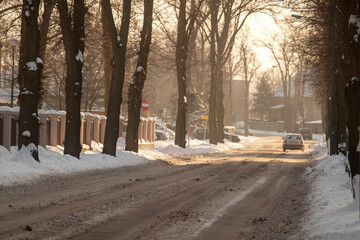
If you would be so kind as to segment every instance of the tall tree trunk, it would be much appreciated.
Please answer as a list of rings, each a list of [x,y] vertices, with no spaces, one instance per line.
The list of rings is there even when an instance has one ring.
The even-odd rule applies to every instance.
[[[42,21],[40,27],[40,44],[39,55],[40,59],[45,60],[45,55],[47,43],[47,38],[50,24],[50,20],[53,10],[54,9],[56,0],[44,0],[44,11],[42,15]],[[42,79],[40,79],[40,90],[39,95],[40,93],[39,99],[40,97],[39,104],[39,108],[42,108],[43,103],[44,99],[44,92],[42,84]]]
[[[108,107],[107,116],[107,122],[105,131],[105,135],[103,151],[104,154],[108,154],[114,156],[116,155],[116,146],[119,133],[119,123],[120,109],[122,101],[122,92],[123,88],[125,71],[126,53],[130,19],[131,7],[131,0],[124,0],[123,5],[123,13],[119,35],[117,34],[111,7],[110,0],[102,0],[103,9],[105,17],[104,21],[111,37],[113,58],[112,63],[113,68]]]
[[[128,123],[126,139],[126,145],[125,150],[131,151],[138,152],[138,131],[140,120],[140,116],[142,97],[142,92],[146,78],[147,68],[148,56],[150,49],[151,40],[152,32],[152,22],[153,0],[144,0],[144,13],[143,28],[141,33],[140,50],[138,54],[138,58],[137,67],[132,79],[129,87],[128,116]]]
[[[187,108],[186,91],[186,65],[188,45],[188,41],[186,31],[186,0],[180,0],[179,15],[177,33],[176,58],[177,77],[178,89],[178,107],[176,123],[175,144],[183,148],[187,147],[186,146],[186,112]]]
[[[224,141],[224,106],[223,101],[224,97],[223,86],[223,76],[222,67],[218,66],[217,68],[218,72],[217,84],[216,97],[216,105],[217,111],[216,109],[217,119],[217,131],[216,129],[217,142],[223,143]],[[219,56],[218,55],[218,60],[217,64],[220,65],[218,64],[223,61],[219,60]]]
[[[83,59],[85,43],[84,44],[85,33],[84,18],[86,11],[84,0],[78,0],[74,2],[73,18],[69,17],[69,12],[67,1],[63,0],[58,0],[58,7],[60,18],[60,24],[65,48],[67,69],[67,73],[65,90],[66,96],[66,128],[65,133],[64,154],[68,154],[79,159],[82,147],[80,141],[81,118],[80,114],[82,87],[82,77]]]
[[[105,89],[104,102],[105,114],[107,114],[107,110],[109,101],[109,97],[111,82],[112,77],[111,54],[111,39],[110,34],[106,26],[105,19],[104,10],[102,5],[102,12],[101,10],[102,16],[102,24],[103,36],[102,40],[103,46],[104,69],[104,75]]]
[[[217,22],[218,10],[218,6],[219,2],[216,0],[210,2],[211,20],[210,44],[210,50],[211,84],[210,90],[209,107],[209,135],[210,137],[209,142],[212,144],[217,144],[217,115],[218,117],[217,110],[217,86],[218,72],[216,62],[216,35],[218,27]]]
[[[249,83],[250,82],[246,81],[245,86],[245,99],[244,106],[245,110],[244,119],[244,134],[246,138],[249,134],[249,90]]]
[[[360,104],[358,99],[360,92],[360,82],[356,81],[346,87],[345,92],[346,90],[345,96],[347,115],[347,124],[349,136],[348,157],[349,162],[350,166],[351,175],[352,179],[355,175],[360,173],[360,165],[359,152],[357,152],[357,148],[359,141],[359,129],[360,123],[359,118]]]
[[[39,6],[41,0],[33,0],[32,2],[28,1],[23,1],[22,12],[21,37],[19,69],[19,80],[20,92],[19,96],[20,104],[19,127],[19,134],[18,143],[19,149],[23,146],[27,146],[33,143],[35,147],[32,151],[32,157],[37,161],[39,161],[38,151],[39,137],[39,125],[38,108],[41,74],[43,66],[43,61],[39,58],[40,40],[40,34],[38,26]]]

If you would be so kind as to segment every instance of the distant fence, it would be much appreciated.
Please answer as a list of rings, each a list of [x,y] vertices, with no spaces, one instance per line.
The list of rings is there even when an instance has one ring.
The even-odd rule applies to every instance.
[[[39,136],[39,145],[46,148],[46,145],[53,146],[64,145],[66,121],[66,112],[50,110],[49,111],[39,110],[38,114],[40,119]],[[104,139],[106,123],[106,116],[85,112],[81,114],[81,120],[80,141],[82,145],[86,144],[87,146],[83,146],[84,148],[91,147],[91,142],[104,143]],[[2,106],[4,107],[0,107],[0,144],[10,151],[10,146],[17,146],[18,140],[18,133],[19,129],[18,125],[19,111],[19,107],[12,108]],[[154,148],[155,136],[155,118],[141,118],[139,126],[138,136],[139,142],[139,148]],[[125,125],[124,118],[120,116],[119,123],[119,137],[125,137]]]

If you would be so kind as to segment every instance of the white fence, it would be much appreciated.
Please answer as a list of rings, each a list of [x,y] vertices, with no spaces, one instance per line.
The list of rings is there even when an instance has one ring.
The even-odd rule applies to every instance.
[[[63,145],[65,137],[66,117],[66,112],[62,111],[57,111],[51,110],[47,111],[43,110],[39,110],[40,126],[39,130],[40,134],[39,144],[46,149],[46,145],[54,146]],[[103,143],[104,139],[106,122],[106,116],[94,114],[87,112],[85,112],[81,114],[81,123],[80,140],[84,149],[91,146],[91,141],[98,143]],[[0,109],[0,144],[10,151],[10,146],[17,146],[18,138],[18,129],[19,107],[12,108],[3,106]],[[155,140],[155,118],[141,118],[138,134],[139,140],[139,148],[153,148]],[[125,127],[124,118],[120,116],[119,127],[119,137],[125,137]]]

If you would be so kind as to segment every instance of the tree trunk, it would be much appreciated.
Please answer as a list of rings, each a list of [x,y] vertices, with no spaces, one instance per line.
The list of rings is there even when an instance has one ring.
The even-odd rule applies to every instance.
[[[217,142],[222,143],[224,142],[224,106],[223,101],[224,97],[223,86],[223,73],[220,67],[218,66],[217,70],[219,71],[218,74],[217,82],[216,99],[216,108],[217,108],[216,112],[217,116],[217,131],[216,129]],[[218,60],[217,65],[221,62],[218,57]]]
[[[175,144],[183,148],[187,147],[186,146],[186,112],[187,108],[186,93],[186,62],[187,58],[188,42],[186,30],[186,0],[180,0],[179,15],[177,34],[176,57],[177,78],[178,88],[178,107],[176,123]]]
[[[39,55],[40,59],[45,60],[45,55],[47,43],[47,37],[49,29],[51,15],[55,6],[55,1],[57,0],[44,0],[44,11],[42,15],[42,22],[40,26],[40,44]],[[42,84],[42,79],[40,79],[40,87],[39,92],[40,96],[38,97],[40,98],[39,103],[39,108],[42,108],[43,103],[44,99],[44,92]]]
[[[103,45],[103,49],[104,67],[104,75],[105,89],[104,102],[105,114],[107,114],[107,110],[109,101],[109,97],[111,82],[112,76],[111,57],[111,39],[110,34],[106,26],[105,19],[104,10],[102,5],[102,21],[103,37],[102,41]]]
[[[32,149],[32,157],[37,161],[39,161],[38,151],[39,137],[39,125],[38,108],[41,74],[43,66],[43,61],[39,58],[40,40],[40,34],[38,26],[38,20],[40,0],[35,0],[31,2],[27,1],[23,1],[22,12],[21,37],[19,69],[19,80],[20,92],[19,97],[20,103],[19,126],[19,132],[18,145],[20,150],[23,146],[27,146],[34,143],[35,148]]]
[[[360,159],[359,158],[359,152],[357,152],[357,148],[359,141],[359,129],[360,123],[359,118],[360,108],[359,99],[358,99],[360,92],[360,82],[357,81],[345,88],[345,98],[347,109],[346,107],[347,113],[347,124],[349,136],[348,157],[349,162],[350,166],[351,175],[352,179],[355,175],[360,173],[359,164]]]
[[[141,33],[140,50],[138,54],[138,60],[137,67],[132,79],[129,87],[128,108],[128,123],[126,139],[126,145],[125,150],[131,151],[138,152],[138,131],[140,120],[140,116],[142,97],[142,92],[146,78],[148,57],[151,42],[152,30],[152,20],[153,0],[144,0],[144,13],[143,28]]]
[[[210,54],[211,76],[210,96],[209,101],[209,135],[210,137],[209,142],[212,144],[217,144],[217,115],[218,117],[217,110],[217,86],[218,72],[216,62],[216,35],[218,27],[217,23],[218,7],[218,1],[210,1],[211,21],[210,44]]]
[[[244,122],[244,134],[246,138],[249,134],[249,84],[246,80],[245,89],[245,100],[244,105],[245,109]]]
[[[119,123],[120,109],[122,101],[122,93],[124,81],[125,69],[126,51],[129,28],[131,8],[131,0],[124,0],[123,5],[123,14],[121,24],[120,32],[118,36],[113,18],[110,0],[102,0],[103,9],[105,17],[104,21],[111,37],[113,58],[112,63],[113,70],[112,71],[112,75],[107,116],[107,122],[105,131],[105,135],[103,151],[104,154],[108,154],[114,156],[116,155],[116,146],[119,133]]]
[[[67,1],[58,1],[58,7],[60,18],[60,23],[65,49],[67,69],[67,73],[65,90],[66,96],[66,128],[65,133],[64,154],[68,154],[79,159],[82,147],[80,141],[81,118],[80,114],[82,87],[82,77],[83,59],[85,43],[84,44],[85,32],[84,19],[86,8],[83,0],[78,0],[74,2],[74,9],[72,18],[69,17],[69,11]]]

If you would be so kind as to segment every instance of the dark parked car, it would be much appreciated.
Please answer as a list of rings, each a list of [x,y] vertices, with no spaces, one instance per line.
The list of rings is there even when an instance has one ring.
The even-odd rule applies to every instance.
[[[300,150],[304,151],[305,150],[305,146],[304,145],[302,136],[299,134],[289,134],[284,138],[283,145],[283,151],[285,151],[289,149],[292,150]]]
[[[230,134],[224,131],[224,138],[232,142],[240,142],[240,138],[239,136],[234,134]]]
[[[155,130],[155,140],[168,140],[169,138],[169,134],[161,130]]]
[[[196,128],[193,133],[193,138],[195,138],[201,140],[209,139],[209,129],[207,128]]]
[[[313,138],[313,136],[312,129],[308,128],[302,128],[300,129],[300,133],[305,141],[307,139],[312,140]]]

